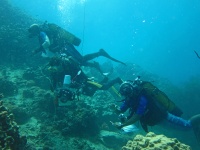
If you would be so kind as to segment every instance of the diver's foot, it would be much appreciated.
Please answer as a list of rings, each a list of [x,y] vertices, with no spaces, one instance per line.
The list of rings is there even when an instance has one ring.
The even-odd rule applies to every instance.
[[[103,49],[100,49],[99,52],[99,56],[109,57],[108,58],[110,57],[108,53]]]
[[[197,115],[196,115],[192,117],[191,117],[190,121],[191,121],[192,126],[198,126],[199,125],[200,127],[200,114],[199,114]]]
[[[200,145],[200,114],[194,116],[190,119],[192,127],[197,140]]]

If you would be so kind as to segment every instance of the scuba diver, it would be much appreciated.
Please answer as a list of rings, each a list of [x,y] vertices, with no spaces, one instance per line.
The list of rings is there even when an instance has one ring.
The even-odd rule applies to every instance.
[[[48,70],[50,71],[51,85],[51,89],[53,92],[56,88],[61,87],[62,87],[64,77],[66,76],[64,75],[70,75],[71,77],[71,87],[76,88],[80,88],[83,84],[84,83],[88,80],[87,76],[84,74],[80,67],[78,62],[70,56],[65,56],[63,57],[52,57],[49,62],[48,65],[49,66]]]
[[[70,86],[69,84],[68,88],[76,89],[81,93],[86,95],[91,96],[95,93],[95,91],[99,89],[102,90],[106,90],[116,83],[121,83],[121,79],[117,78],[108,82],[106,81],[108,80],[106,76],[100,83],[98,83],[94,82],[89,79],[81,69],[81,68],[78,62],[70,56],[64,56],[60,57],[52,57],[49,62],[48,65],[48,69],[50,72],[51,86],[51,90],[53,91],[58,88],[62,88],[63,84],[63,79],[64,79],[66,75],[70,76]]]
[[[138,121],[140,121],[141,125],[145,132],[148,132],[148,126],[153,126],[160,123],[161,121],[165,119],[174,124],[179,125],[186,128],[192,128],[195,134],[199,144],[200,142],[200,114],[192,117],[191,119],[187,120],[184,119],[180,117],[182,113],[182,112],[165,94],[152,84],[150,82],[142,81],[141,81],[139,77],[134,81],[125,81],[120,85],[120,89],[119,91],[121,95],[125,97],[121,106],[119,107],[113,103],[110,107],[115,113],[120,114],[120,116],[126,116],[122,114],[128,110],[129,110],[129,116],[127,117],[121,117],[121,122],[111,122],[113,126],[114,126],[119,129],[122,129],[137,122]]]
[[[28,30],[29,34],[30,32],[29,37],[31,38],[37,36],[39,41],[40,46],[38,46],[40,47],[36,49],[31,53],[35,54],[39,52],[42,52],[41,56],[44,57],[50,57],[50,58],[54,56],[55,54],[49,50],[50,45],[50,43],[51,45],[50,40],[46,33],[41,30],[39,26],[40,25],[34,24],[33,25],[32,24]]]
[[[33,55],[39,52],[42,52],[42,56],[45,57],[50,57],[56,56],[56,52],[59,56],[59,54],[65,54],[72,57],[77,60],[76,61],[80,63],[81,66],[87,66],[96,68],[99,72],[103,74],[98,63],[96,62],[88,62],[91,60],[100,56],[103,56],[115,62],[120,63],[124,65],[126,65],[126,64],[110,56],[105,50],[101,49],[98,52],[89,54],[83,56],[75,49],[74,45],[77,46],[80,44],[81,40],[72,34],[60,27],[54,24],[45,22],[43,25],[33,24],[32,24],[28,30],[29,34],[30,32],[29,37],[33,37],[38,36],[40,47],[33,51]]]
[[[107,90],[110,88],[114,91],[117,96],[118,96],[117,90],[112,86],[117,83],[121,85],[122,82],[120,78],[118,78],[108,81],[107,77],[106,77],[99,83],[93,81],[85,75],[83,71],[82,71],[78,62],[70,56],[64,56],[62,57],[52,57],[49,62],[48,67],[49,72],[50,70],[51,90],[51,91],[55,93],[55,99],[56,105],[61,106],[65,106],[67,101],[78,100],[81,94],[89,96],[93,96],[96,91],[99,90]]]

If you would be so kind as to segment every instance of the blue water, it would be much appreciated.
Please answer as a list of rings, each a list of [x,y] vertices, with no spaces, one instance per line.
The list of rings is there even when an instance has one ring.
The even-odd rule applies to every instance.
[[[82,39],[82,44],[77,49],[83,54],[94,52],[101,48],[103,48],[114,57],[126,62],[132,62],[138,64],[144,69],[150,72],[166,78],[173,83],[178,85],[188,81],[193,76],[200,76],[200,59],[198,59],[194,52],[195,49],[200,54],[200,0],[116,0],[36,0],[32,1],[24,0],[10,0],[13,4],[21,9],[26,13],[40,20],[56,23]]]

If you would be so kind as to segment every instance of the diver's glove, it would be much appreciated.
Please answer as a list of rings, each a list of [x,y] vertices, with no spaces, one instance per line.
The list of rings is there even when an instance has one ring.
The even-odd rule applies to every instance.
[[[120,122],[114,122],[110,121],[110,123],[118,129],[120,130],[120,129],[124,127],[122,123]]]

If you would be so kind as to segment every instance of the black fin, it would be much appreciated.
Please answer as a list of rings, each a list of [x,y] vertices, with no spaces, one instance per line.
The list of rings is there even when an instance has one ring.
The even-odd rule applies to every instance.
[[[194,116],[190,119],[192,126],[193,130],[197,140],[197,141],[200,146],[200,114]]]

